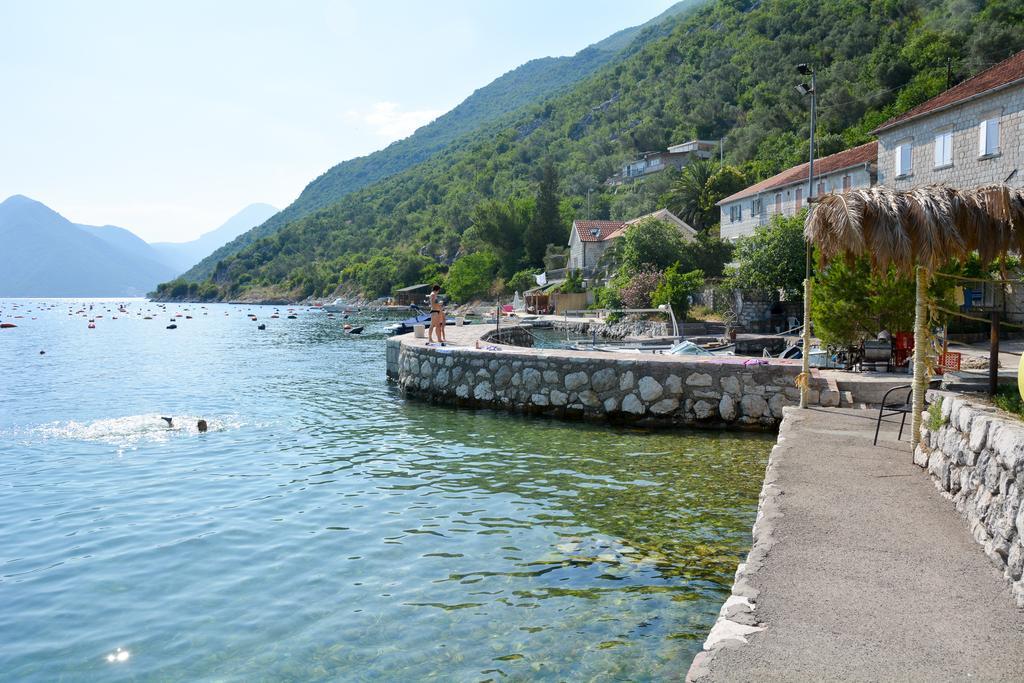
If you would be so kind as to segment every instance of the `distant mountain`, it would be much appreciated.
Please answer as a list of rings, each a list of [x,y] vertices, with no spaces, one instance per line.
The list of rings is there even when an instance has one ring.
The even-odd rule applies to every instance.
[[[177,274],[183,272],[224,245],[252,228],[261,224],[279,211],[276,207],[262,203],[254,203],[246,207],[230,218],[221,226],[203,234],[197,239],[182,243],[163,242],[150,245],[164,262],[173,268]]]
[[[43,204],[21,195],[13,195],[0,205],[0,296],[11,297],[36,296],[62,297],[83,296],[141,296],[152,290],[157,282],[172,276],[176,271],[146,255],[153,251],[147,244],[126,230],[112,226],[97,227],[76,225]]]
[[[569,57],[534,59],[503,75],[473,93],[454,109],[416,131],[410,136],[372,154],[342,162],[312,181],[292,204],[265,222],[216,250],[184,274],[185,280],[198,281],[209,278],[218,262],[236,253],[256,240],[274,233],[287,223],[303,217],[379,180],[394,175],[430,158],[464,136],[489,126],[499,129],[498,122],[509,114],[563,92],[591,75],[610,62],[625,59],[651,41],[666,36],[674,26],[677,18],[703,5],[708,0],[681,0],[658,16],[642,25],[621,30]]]
[[[141,262],[151,262],[174,270],[173,265],[168,262],[158,250],[127,229],[111,225],[95,226],[80,224],[73,224],[77,227],[89,234],[99,238],[114,248]]]

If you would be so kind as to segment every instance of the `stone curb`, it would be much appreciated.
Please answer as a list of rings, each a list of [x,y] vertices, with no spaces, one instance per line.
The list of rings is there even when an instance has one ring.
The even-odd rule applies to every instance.
[[[738,565],[731,594],[724,604],[703,645],[703,650],[694,657],[686,677],[686,682],[698,681],[708,675],[710,664],[719,650],[725,648],[740,647],[748,643],[747,636],[765,630],[768,626],[758,620],[755,614],[759,592],[753,585],[753,579],[765,563],[775,542],[774,533],[777,521],[783,514],[781,510],[781,498],[785,493],[777,484],[777,466],[787,434],[791,425],[791,417],[798,408],[786,407],[780,427],[778,440],[770,454],[760,495],[757,515],[752,530],[752,546],[745,561]]]

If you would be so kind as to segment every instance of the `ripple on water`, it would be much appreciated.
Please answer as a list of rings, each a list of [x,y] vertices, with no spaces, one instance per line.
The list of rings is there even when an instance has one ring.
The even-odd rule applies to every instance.
[[[270,319],[271,307],[166,307],[128,301],[129,319],[108,319],[88,336],[61,307],[43,313],[1,350],[16,394],[0,394],[0,496],[0,670],[15,680],[69,678],[422,680],[559,679],[651,680],[682,676],[726,594],[737,561],[746,551],[770,439],[724,434],[652,433],[532,420],[497,413],[448,410],[402,400],[383,380],[383,321],[369,320],[362,340],[343,334],[341,322],[300,308],[297,320]],[[172,309],[195,314],[171,333],[156,323]],[[270,324],[258,335],[245,314],[249,308]],[[194,431],[199,415],[211,424],[207,434]],[[177,429],[168,429],[159,416],[174,415]]]

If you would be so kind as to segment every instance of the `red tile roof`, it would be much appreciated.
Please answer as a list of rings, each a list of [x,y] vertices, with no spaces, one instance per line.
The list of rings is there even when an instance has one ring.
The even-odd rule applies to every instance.
[[[820,159],[815,160],[815,177],[844,169],[877,162],[877,141],[873,141]],[[718,202],[718,206],[775,188],[793,184],[808,179],[809,164],[806,162],[782,172],[725,198]]]
[[[920,104],[906,112],[889,120],[872,132],[877,133],[925,115],[982,95],[1020,81],[1024,80],[1024,51],[1021,51],[996,65]]]
[[[605,240],[611,234],[625,225],[623,221],[593,220],[575,220],[573,223],[573,228],[577,233],[580,240],[584,242],[596,242]],[[597,234],[591,234],[596,229]]]

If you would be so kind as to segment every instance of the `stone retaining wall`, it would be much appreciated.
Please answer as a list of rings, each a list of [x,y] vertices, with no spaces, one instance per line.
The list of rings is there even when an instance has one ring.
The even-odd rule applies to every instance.
[[[1017,606],[1024,608],[1024,508],[1021,504],[1024,493],[1024,423],[991,406],[972,402],[961,395],[933,391],[928,394],[932,401],[942,401],[938,421],[926,412],[921,443],[915,452],[914,463],[927,469],[937,487],[966,519],[973,536],[1011,584]]]
[[[524,348],[487,344],[485,332],[481,350],[470,346],[428,346],[408,335],[388,340],[389,374],[407,394],[436,402],[471,407],[490,407],[559,417],[642,423],[654,426],[720,426],[729,425],[773,429],[782,417],[784,407],[798,404],[799,392],[794,382],[801,369],[798,363],[781,361],[760,365],[724,362],[720,359],[636,354],[619,354]],[[814,376],[810,398],[814,404],[838,405],[840,393],[825,380]]]

